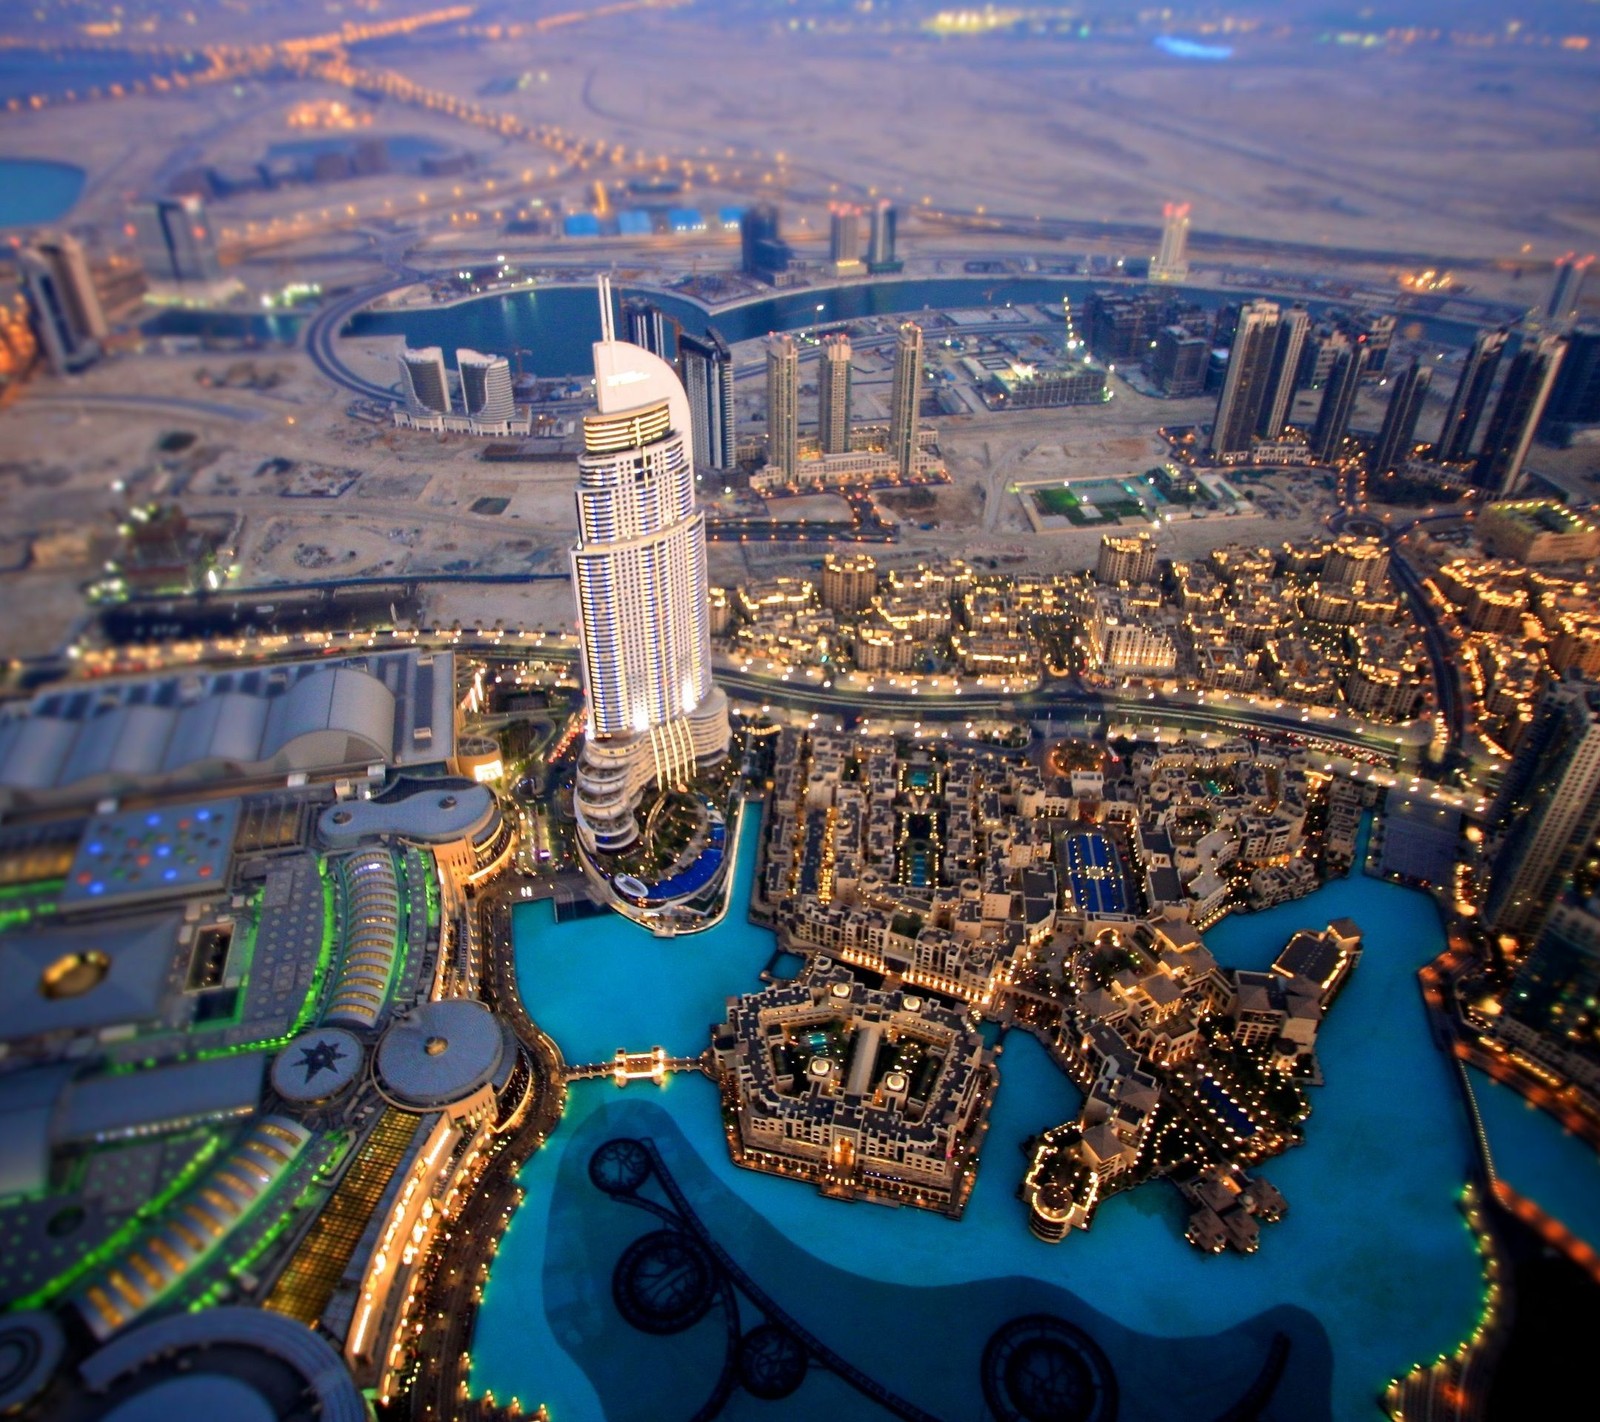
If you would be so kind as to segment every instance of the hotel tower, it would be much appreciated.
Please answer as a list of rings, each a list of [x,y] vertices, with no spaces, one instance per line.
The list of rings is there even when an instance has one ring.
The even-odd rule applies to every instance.
[[[639,836],[635,810],[649,785],[685,786],[696,765],[724,757],[731,739],[726,696],[712,684],[704,518],[695,507],[690,406],[683,386],[666,361],[615,337],[609,281],[601,277],[602,339],[593,347],[597,410],[584,418],[577,493],[578,540],[570,555],[581,637],[581,666],[588,707],[588,726],[575,783],[574,807],[581,840],[589,852],[622,850]]]

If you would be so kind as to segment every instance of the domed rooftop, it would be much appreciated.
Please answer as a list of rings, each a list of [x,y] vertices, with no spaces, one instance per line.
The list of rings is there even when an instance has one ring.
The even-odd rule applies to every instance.
[[[436,1110],[461,1102],[492,1081],[502,1059],[505,1041],[498,1021],[488,1007],[470,999],[455,999],[425,1003],[392,1024],[379,1043],[376,1060],[379,1083],[397,1104],[420,1111]]]
[[[346,1089],[359,1074],[364,1058],[362,1046],[352,1034],[339,1028],[323,1027],[306,1031],[286,1045],[274,1061],[271,1072],[272,1087],[287,1101],[299,1104],[309,1104],[328,1100]]]

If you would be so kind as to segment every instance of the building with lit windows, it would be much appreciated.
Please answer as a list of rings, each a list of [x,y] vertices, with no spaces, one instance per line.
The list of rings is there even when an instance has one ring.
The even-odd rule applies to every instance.
[[[910,478],[917,465],[919,446],[918,437],[924,362],[923,331],[916,323],[907,322],[900,327],[894,361],[891,396],[889,450],[900,478]]]
[[[1497,932],[1530,935],[1536,931],[1600,827],[1600,688],[1591,682],[1567,682],[1550,689],[1522,739],[1491,818],[1504,829],[1492,861],[1486,919]]]
[[[767,463],[788,479],[795,477],[798,455],[799,356],[795,340],[789,335],[779,335],[772,338],[767,347]]]
[[[590,855],[623,849],[639,838],[635,812],[647,787],[684,785],[698,764],[725,756],[730,736],[726,696],[712,684],[704,516],[696,508],[690,451],[691,423],[688,395],[668,364],[613,335],[609,283],[602,279],[602,339],[594,347],[597,411],[585,417],[577,493],[578,539],[570,555],[580,628],[582,674],[588,709],[587,733],[575,783],[574,807],[582,845]]]
[[[850,417],[852,358],[851,345],[848,336],[838,335],[824,339],[818,387],[819,395],[819,447],[823,454],[841,454],[850,451]]]

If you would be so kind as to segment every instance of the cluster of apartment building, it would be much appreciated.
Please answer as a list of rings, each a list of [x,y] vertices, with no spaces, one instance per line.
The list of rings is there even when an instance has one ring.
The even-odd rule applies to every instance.
[[[866,1197],[922,1207],[960,1217],[975,1181],[978,1152],[998,1079],[989,1050],[967,1014],[937,999],[899,988],[873,989],[824,956],[816,956],[798,978],[728,1002],[726,1018],[713,1032],[713,1046],[725,1100],[734,1113],[728,1136],[736,1159],[745,1166],[814,1180],[825,1193],[844,1198]]]
[[[1220,547],[1202,559],[1159,564],[1148,535],[1107,536],[1103,540],[1093,584],[1084,591],[1084,623],[1093,666],[1106,678],[1175,678],[1206,689],[1273,695],[1299,705],[1322,706],[1383,722],[1408,721],[1420,713],[1431,677],[1423,634],[1402,617],[1403,602],[1388,580],[1389,553],[1378,541],[1344,535],[1287,541],[1278,549],[1240,544]]]
[[[1454,609],[1463,634],[1460,664],[1482,713],[1480,729],[1503,751],[1514,752],[1534,717],[1540,697],[1552,680],[1570,676],[1592,679],[1600,675],[1600,620],[1592,571],[1600,546],[1600,528],[1557,504],[1530,501],[1486,506],[1478,518],[1477,549],[1419,539],[1419,557],[1437,591]]]

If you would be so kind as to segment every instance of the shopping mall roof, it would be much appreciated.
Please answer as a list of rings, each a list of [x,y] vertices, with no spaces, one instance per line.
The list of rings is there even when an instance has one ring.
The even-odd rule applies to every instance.
[[[239,816],[239,801],[231,800],[117,812],[93,816],[81,839],[59,903],[65,909],[81,906],[103,907],[111,904],[218,890],[226,884],[233,838]]]
[[[469,998],[424,1003],[392,1024],[377,1047],[377,1074],[387,1093],[399,1104],[419,1111],[436,1110],[460,1103],[491,1082],[506,1049],[500,1023],[489,1008]]]
[[[0,935],[0,980],[7,988],[0,996],[0,1041],[13,1041],[53,1032],[81,1031],[144,1022],[159,1016],[169,991],[181,986],[171,981],[179,955],[178,938],[181,916],[173,912],[117,920],[114,925],[96,924],[37,930],[16,930]]]
[[[318,818],[317,831],[320,841],[331,848],[345,848],[382,835],[395,835],[417,843],[440,844],[478,835],[493,819],[497,808],[494,795],[486,786],[454,778],[446,782],[403,781],[380,797],[367,800],[350,800],[324,808]]]
[[[441,763],[454,753],[453,655],[411,650],[339,659],[63,685],[45,689],[26,702],[0,710],[0,808],[10,801],[46,805],[79,803],[134,790],[294,772],[323,773],[377,762],[393,766]]]

